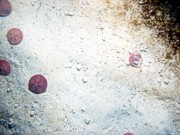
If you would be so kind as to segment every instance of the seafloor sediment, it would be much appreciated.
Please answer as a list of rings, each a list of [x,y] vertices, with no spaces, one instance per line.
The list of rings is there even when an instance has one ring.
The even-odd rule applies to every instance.
[[[0,59],[6,59],[11,63],[12,69],[11,74],[7,76],[0,76],[0,134],[10,135],[14,134],[31,135],[44,135],[48,134],[55,135],[120,135],[130,132],[136,135],[178,135],[180,131],[179,118],[180,109],[179,98],[179,90],[180,86],[179,74],[178,55],[170,55],[172,59],[167,59],[167,53],[170,53],[169,43],[163,37],[158,35],[156,27],[150,27],[146,19],[143,15],[145,8],[136,1],[126,0],[64,0],[58,1],[54,0],[48,1],[38,0],[9,0],[12,6],[12,11],[9,16],[0,18]],[[30,77],[35,74],[41,74],[46,77],[48,84],[46,92],[37,95],[28,90],[28,84]],[[23,33],[23,39],[21,43],[15,46],[11,46],[7,39],[7,31],[12,28],[19,28]],[[140,68],[132,67],[129,62],[129,55],[134,52],[137,52],[141,54],[143,62]]]

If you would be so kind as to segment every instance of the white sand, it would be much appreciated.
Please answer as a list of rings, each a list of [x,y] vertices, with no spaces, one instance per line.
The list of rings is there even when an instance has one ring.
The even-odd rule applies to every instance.
[[[177,130],[180,126],[175,122],[178,117],[176,116],[178,105],[179,90],[180,86],[179,76],[169,69],[164,63],[163,57],[166,53],[166,44],[160,39],[154,37],[154,31],[142,26],[138,29],[128,23],[134,19],[138,19],[141,11],[140,7],[136,4],[127,0],[111,0],[110,4],[106,3],[105,0],[95,1],[97,0],[49,0],[45,1],[41,0],[37,1],[33,0],[11,0],[13,11],[11,15],[0,20],[1,29],[0,46],[0,58],[5,58],[11,61],[13,69],[12,74],[7,77],[0,76],[0,91],[1,105],[9,111],[13,115],[11,119],[17,125],[16,129],[8,129],[7,134],[14,132],[20,133],[23,135],[93,135],[122,135],[129,130],[136,135],[171,135],[179,135]],[[35,95],[28,90],[28,82],[30,77],[37,73],[43,74],[48,80],[48,88],[46,93],[39,95]],[[14,26],[23,30],[24,38],[21,44],[17,46],[10,46],[6,38],[7,31]],[[129,52],[139,51],[144,59],[142,68],[134,68],[130,66],[128,60]],[[117,13],[126,14],[118,18]],[[126,3],[128,8],[122,4]]]

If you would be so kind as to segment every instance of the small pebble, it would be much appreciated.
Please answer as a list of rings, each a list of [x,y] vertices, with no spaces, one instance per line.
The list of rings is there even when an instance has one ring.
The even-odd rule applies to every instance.
[[[81,65],[77,65],[76,69],[79,71],[81,70]]]
[[[176,110],[176,112],[175,110],[176,114],[180,114],[180,110]]]
[[[83,112],[85,112],[85,107],[82,107],[81,110]]]
[[[8,123],[8,127],[11,129],[15,127],[14,120],[11,118],[10,118]]]
[[[31,4],[31,6],[34,6],[35,5],[35,1],[32,1]]]
[[[14,108],[16,108],[20,105],[18,103],[14,105]]]
[[[89,118],[85,118],[84,121],[86,125],[87,123],[87,126],[90,122]]]
[[[88,82],[87,78],[84,78],[82,79],[83,83],[87,83]]]
[[[180,128],[177,129],[180,134]]]
[[[169,79],[165,78],[164,79],[164,84],[168,85],[169,83]]]
[[[31,117],[33,117],[35,113],[34,111],[31,111],[30,114]]]
[[[7,91],[8,93],[13,91],[11,90],[13,89],[8,88]]]

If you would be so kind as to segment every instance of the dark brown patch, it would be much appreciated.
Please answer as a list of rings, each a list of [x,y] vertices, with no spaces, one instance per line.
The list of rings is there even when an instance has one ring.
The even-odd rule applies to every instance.
[[[167,63],[169,63],[172,65],[177,67],[180,63],[180,21],[179,23],[180,18],[178,12],[178,3],[180,7],[180,2],[179,2],[176,0],[170,2],[170,0],[148,0],[145,2],[139,2],[143,10],[142,15],[145,21],[145,25],[150,28],[156,30],[157,37],[161,38],[166,42],[167,46],[167,52],[165,58],[167,59]],[[175,2],[177,4],[176,8],[173,6]]]

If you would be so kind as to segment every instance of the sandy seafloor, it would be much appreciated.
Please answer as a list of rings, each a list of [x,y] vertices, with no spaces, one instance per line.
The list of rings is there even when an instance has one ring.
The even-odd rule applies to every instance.
[[[20,135],[122,135],[128,131],[134,133],[134,135],[180,135],[180,108],[179,95],[180,85],[179,74],[175,73],[165,64],[166,44],[163,40],[154,36],[154,30],[142,26],[137,28],[129,23],[134,19],[141,19],[139,16],[141,9],[136,3],[128,0],[113,0],[109,1],[101,0],[29,0],[10,0],[13,10],[10,16],[4,18],[0,18],[0,58],[4,58],[10,61],[12,65],[12,72],[8,77],[0,76],[0,135],[7,135],[15,134]],[[28,90],[28,81],[33,74],[42,74],[47,78],[48,82],[47,92],[43,94],[35,95]],[[6,37],[7,31],[14,27],[21,29],[24,35],[23,41],[18,46],[11,46],[8,42]],[[128,61],[129,53],[135,51],[140,52],[143,58],[143,64],[141,68],[135,68],[130,66]],[[118,12],[122,17],[117,17]]]

